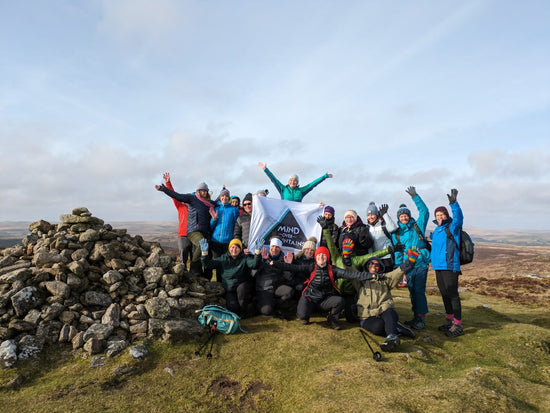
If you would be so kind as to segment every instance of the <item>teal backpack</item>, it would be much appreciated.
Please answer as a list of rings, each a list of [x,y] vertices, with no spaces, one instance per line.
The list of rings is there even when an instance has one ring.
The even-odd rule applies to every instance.
[[[239,323],[240,317],[236,314],[221,306],[215,305],[206,305],[200,310],[195,311],[200,313],[197,319],[201,325],[211,328],[215,328],[215,331],[226,334],[233,334],[239,330],[247,332],[241,328]]]

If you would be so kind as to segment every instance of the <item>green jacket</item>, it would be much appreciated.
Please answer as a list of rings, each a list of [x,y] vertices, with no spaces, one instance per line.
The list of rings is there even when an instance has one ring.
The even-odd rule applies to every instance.
[[[330,235],[330,231],[327,229],[323,229],[323,235],[326,240],[332,261],[337,268],[346,269],[354,269],[358,271],[363,271],[363,267],[370,257],[382,257],[388,254],[389,252],[388,248],[360,256],[352,255],[351,260],[354,267],[346,267],[342,257]],[[336,283],[341,293],[351,295],[355,295],[357,291],[350,280],[338,278]]]
[[[245,255],[242,251],[234,260],[231,256],[228,251],[219,257],[213,259],[205,255],[201,257],[202,264],[205,269],[216,269],[219,276],[221,274],[222,285],[227,292],[234,292],[241,283],[251,280],[250,269],[256,269],[261,262],[261,255],[257,254],[254,256]]]
[[[266,166],[264,170],[264,171],[272,182],[281,196],[281,200],[285,200],[301,202],[304,196],[310,192],[313,188],[322,182],[329,177],[328,174],[326,174],[308,184],[302,187],[298,186],[292,189],[289,185],[283,185]]]

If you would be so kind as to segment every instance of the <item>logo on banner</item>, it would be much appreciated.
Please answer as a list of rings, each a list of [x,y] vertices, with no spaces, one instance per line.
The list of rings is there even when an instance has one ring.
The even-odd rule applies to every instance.
[[[275,236],[279,237],[282,241],[284,247],[296,249],[301,249],[303,245],[307,240],[307,238],[303,230],[298,223],[291,211],[292,210],[287,210],[287,211],[280,221],[274,226],[267,239],[270,239]]]

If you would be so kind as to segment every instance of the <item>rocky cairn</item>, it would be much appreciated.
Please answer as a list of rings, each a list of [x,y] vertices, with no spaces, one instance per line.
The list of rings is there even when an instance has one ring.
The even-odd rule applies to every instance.
[[[44,346],[71,342],[73,350],[85,356],[102,353],[109,357],[119,353],[132,343],[148,338],[174,342],[188,340],[204,333],[204,328],[198,323],[196,311],[208,304],[224,305],[222,284],[191,276],[172,254],[166,253],[159,243],[145,241],[141,235],[130,236],[125,229],[114,229],[99,218],[93,217],[87,208],[81,207],[60,216],[60,224],[51,224],[43,220],[32,223],[29,227],[30,234],[23,239],[21,244],[0,251],[0,366],[11,367],[18,360],[39,356]]]

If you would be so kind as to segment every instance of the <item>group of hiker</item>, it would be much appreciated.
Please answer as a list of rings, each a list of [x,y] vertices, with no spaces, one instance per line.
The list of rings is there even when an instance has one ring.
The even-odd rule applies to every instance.
[[[449,337],[463,335],[460,299],[458,289],[458,277],[461,272],[458,246],[463,217],[457,198],[458,191],[454,189],[447,195],[452,215],[444,205],[434,210],[436,227],[429,242],[425,235],[429,217],[429,209],[412,185],[406,189],[418,212],[417,218],[413,218],[411,210],[402,203],[396,213],[397,223],[389,214],[387,204],[376,205],[373,201],[367,206],[365,223],[355,210],[346,210],[342,225],[336,224],[334,207],[324,205],[323,214],[316,219],[322,229],[321,239],[309,238],[297,254],[283,252],[281,239],[274,237],[249,244],[249,238],[254,196],[267,196],[268,189],[246,194],[241,205],[239,197],[231,198],[229,190],[224,187],[215,201],[211,199],[208,185],[202,181],[193,193],[178,193],[174,191],[168,172],[163,177],[164,183],[154,187],[172,198],[177,209],[179,218],[178,245],[181,263],[188,266],[192,275],[210,278],[214,269],[226,292],[226,307],[242,317],[258,314],[290,317],[293,313],[306,326],[313,311],[326,312],[328,327],[340,330],[339,318],[342,312],[348,322],[357,323],[366,330],[387,338],[381,347],[384,351],[397,351],[402,336],[414,338],[417,330],[423,330],[428,309],[425,291],[429,264],[433,268],[446,311],[445,323],[438,328]],[[257,165],[266,173],[283,200],[299,202],[315,187],[334,175],[327,173],[307,185],[300,186],[298,175],[291,175],[286,186],[261,162]],[[400,323],[390,291],[404,281],[409,291],[413,315],[411,320]]]

